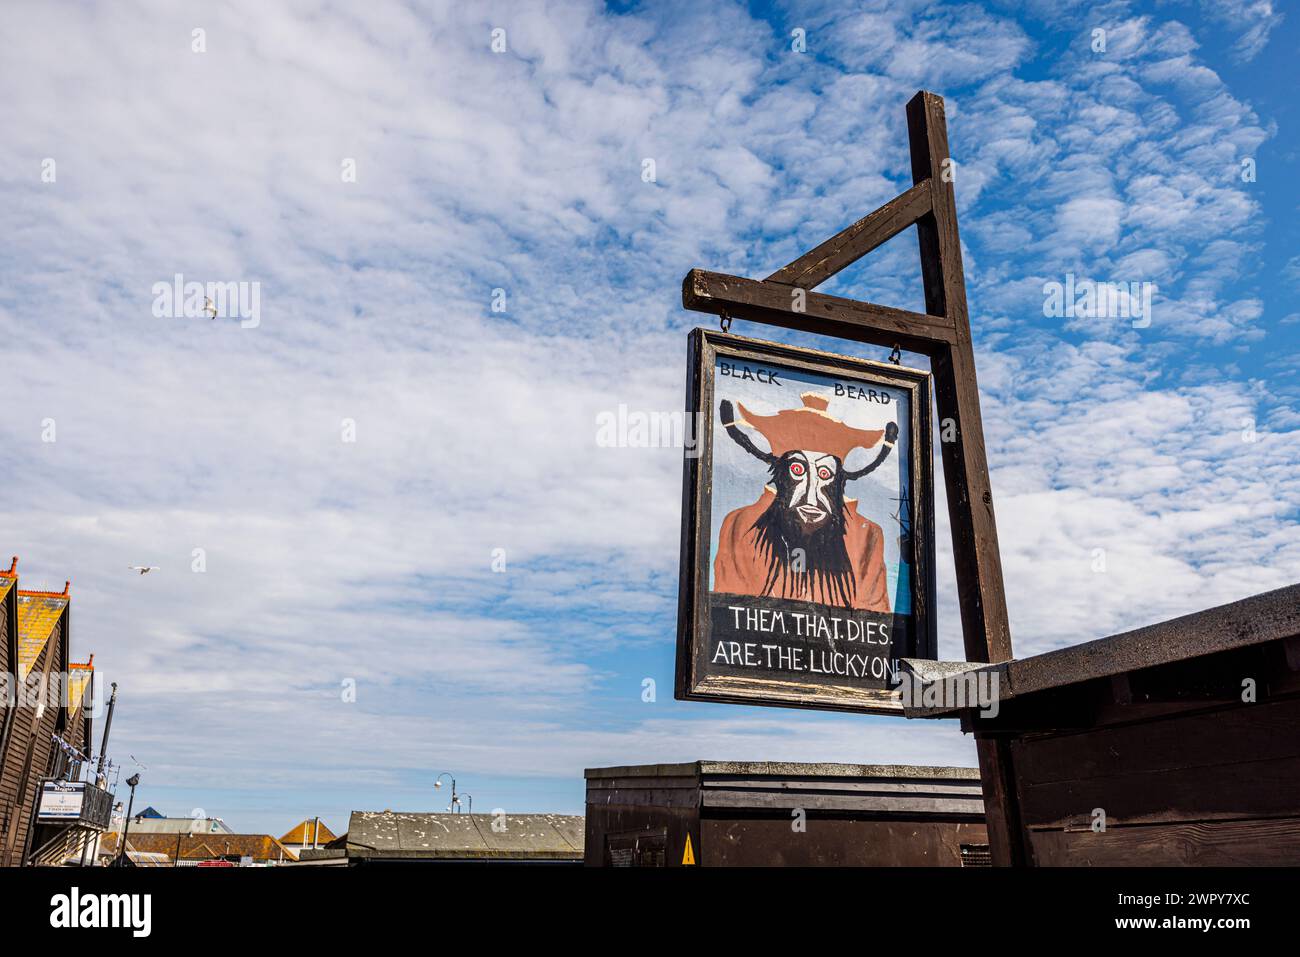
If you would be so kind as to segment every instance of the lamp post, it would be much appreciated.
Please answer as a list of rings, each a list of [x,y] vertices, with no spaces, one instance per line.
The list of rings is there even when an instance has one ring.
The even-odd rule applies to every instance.
[[[448,772],[442,772],[438,776],[434,783],[434,789],[440,789],[442,785],[442,780],[445,776],[451,780],[451,800],[448,806],[448,810],[456,814],[456,809],[459,805],[459,798],[456,791],[456,782],[454,777]]]
[[[106,750],[116,702],[118,685],[114,681],[111,685],[112,690],[108,704],[107,713],[96,771],[95,784],[99,786],[105,772]]]
[[[129,824],[133,807],[134,791],[140,780],[139,772],[128,778],[126,782],[130,788],[130,794],[126,818],[125,817],[121,843],[115,865],[119,867],[126,866],[122,863],[126,858],[126,847],[129,830]]]

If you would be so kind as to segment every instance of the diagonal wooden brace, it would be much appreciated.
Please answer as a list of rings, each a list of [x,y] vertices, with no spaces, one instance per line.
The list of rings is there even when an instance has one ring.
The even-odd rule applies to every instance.
[[[768,277],[766,281],[784,283],[810,289],[815,287],[916,223],[920,218],[932,211],[931,180],[925,179]]]

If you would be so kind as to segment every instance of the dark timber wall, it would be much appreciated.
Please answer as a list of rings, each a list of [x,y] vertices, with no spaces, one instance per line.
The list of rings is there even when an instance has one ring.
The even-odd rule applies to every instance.
[[[963,715],[964,728],[1008,744],[1011,791],[1015,807],[1012,859],[1028,866],[1300,865],[1300,586],[1294,586],[1208,611],[1036,657],[987,667],[999,674],[1000,710],[996,718]]]
[[[769,763],[699,762],[687,764],[622,767],[587,770],[586,866],[681,866],[689,836],[694,863],[705,866],[965,866],[987,864],[987,840],[978,770],[965,768]]]

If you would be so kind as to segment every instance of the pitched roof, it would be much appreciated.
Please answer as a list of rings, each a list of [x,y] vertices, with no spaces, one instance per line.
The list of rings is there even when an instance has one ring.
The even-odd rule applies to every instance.
[[[303,845],[315,843],[323,845],[337,838],[324,822],[319,823],[318,833],[314,834],[316,819],[305,819],[279,839],[281,843],[288,845]]]
[[[69,663],[68,690],[68,717],[73,718],[81,708],[86,695],[86,690],[93,678],[93,653],[87,663],[73,662]]]
[[[21,590],[17,592],[18,606],[18,646],[19,656],[18,679],[24,679],[37,660],[69,604],[69,588],[66,584],[62,593]]]
[[[2,603],[10,590],[16,588],[18,580],[16,569],[18,561],[18,556],[13,556],[10,568],[7,570],[0,569],[0,603]]]
[[[228,856],[247,856],[259,861],[296,860],[294,853],[271,835],[239,834],[196,834],[138,833],[133,823],[127,839],[128,848],[141,853],[164,854],[170,860],[175,858],[179,840],[180,860],[205,860]],[[103,837],[101,853],[114,854],[121,832],[108,832]]]
[[[221,818],[202,818],[132,817],[129,833],[133,836],[138,833],[203,835],[212,834],[232,835],[233,831]]]
[[[479,814],[370,812],[353,811],[350,819],[347,843],[348,857],[428,859],[582,860],[584,845],[584,817],[550,814],[503,815]]]

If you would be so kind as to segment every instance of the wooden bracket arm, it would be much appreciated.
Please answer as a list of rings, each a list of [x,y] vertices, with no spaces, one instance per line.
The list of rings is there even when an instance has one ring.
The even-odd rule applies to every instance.
[[[766,281],[784,283],[808,289],[814,288],[914,224],[932,211],[931,181],[926,178],[784,267],[767,277]]]
[[[683,285],[683,304],[686,309],[721,314],[802,331],[846,338],[887,347],[897,344],[909,351],[930,355],[956,342],[955,324],[946,318],[808,291],[801,288],[773,282],[748,279],[693,268],[686,276]]]

